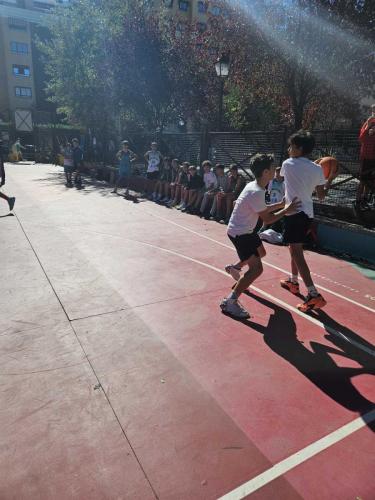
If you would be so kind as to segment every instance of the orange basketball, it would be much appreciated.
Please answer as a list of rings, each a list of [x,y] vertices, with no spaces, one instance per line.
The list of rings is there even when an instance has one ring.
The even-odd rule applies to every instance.
[[[333,176],[337,174],[338,170],[338,162],[336,158],[327,156],[329,157],[324,157],[320,159],[317,162],[322,168],[325,179],[328,179]]]

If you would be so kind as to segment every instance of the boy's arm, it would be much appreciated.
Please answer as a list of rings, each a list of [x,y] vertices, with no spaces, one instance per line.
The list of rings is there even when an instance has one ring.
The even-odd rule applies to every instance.
[[[300,202],[298,198],[294,198],[291,203],[287,204],[283,209],[275,213],[270,213],[269,207],[263,211],[258,214],[261,218],[265,224],[273,224],[279,220],[287,214],[296,212],[300,207]]]

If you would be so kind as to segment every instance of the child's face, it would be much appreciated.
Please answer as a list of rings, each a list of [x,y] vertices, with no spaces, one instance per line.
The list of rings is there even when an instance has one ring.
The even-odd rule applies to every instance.
[[[188,165],[183,165],[183,167],[182,167],[184,172],[188,172]]]
[[[219,177],[224,175],[224,169],[218,168],[216,169],[216,173]]]
[[[275,178],[278,182],[282,182],[284,179],[280,174],[280,169],[279,169],[275,171]]]
[[[151,148],[154,152],[157,148],[157,145],[155,144],[151,144]]]
[[[189,174],[193,176],[196,174],[196,170],[194,169],[189,169]]]
[[[205,165],[204,167],[204,171],[205,173],[209,173],[210,171],[210,165]]]
[[[302,148],[299,147],[292,143],[290,143],[288,149],[289,157],[293,158],[297,158],[301,156],[303,156]]]
[[[124,151],[128,150],[128,146],[129,148],[128,144],[123,144],[123,150],[126,150]]]
[[[276,166],[272,166],[268,169],[264,170],[264,174],[263,174],[265,179],[267,183],[271,181],[275,176]]]

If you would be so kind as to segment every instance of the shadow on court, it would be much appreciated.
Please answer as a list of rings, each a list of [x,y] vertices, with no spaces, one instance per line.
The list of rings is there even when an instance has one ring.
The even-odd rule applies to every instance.
[[[294,366],[297,370],[328,396],[339,404],[351,411],[356,412],[361,416],[375,409],[375,404],[364,397],[352,383],[352,377],[364,374],[375,375],[375,357],[354,346],[344,339],[332,334],[332,329],[338,330],[349,339],[353,340],[371,350],[375,351],[375,347],[347,328],[339,324],[322,311],[317,314],[318,319],[326,324],[326,330],[328,334],[324,337],[334,345],[330,346],[313,341],[309,343],[309,347],[305,346],[303,342],[298,339],[296,325],[292,315],[289,311],[269,301],[250,292],[249,295],[254,299],[274,311],[266,327],[250,320],[244,321],[250,328],[259,332],[264,336],[264,341],[271,350]],[[339,367],[330,355],[337,355],[356,362],[362,367],[354,368]],[[370,422],[364,418],[369,428],[375,432],[375,421]]]

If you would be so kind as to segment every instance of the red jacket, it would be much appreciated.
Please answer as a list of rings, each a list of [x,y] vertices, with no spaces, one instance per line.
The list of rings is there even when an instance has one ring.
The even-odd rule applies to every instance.
[[[368,132],[370,128],[373,128],[375,133],[375,118],[371,118],[371,119],[365,122],[360,131],[359,140],[361,144],[360,155],[361,160],[367,159],[365,160],[375,160],[375,134],[370,136]]]

